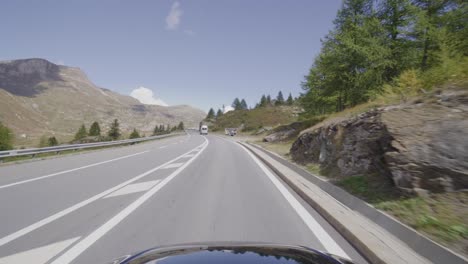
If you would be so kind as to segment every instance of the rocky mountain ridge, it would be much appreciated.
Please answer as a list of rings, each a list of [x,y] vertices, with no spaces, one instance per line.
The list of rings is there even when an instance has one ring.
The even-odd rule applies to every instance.
[[[156,124],[174,125],[182,121],[188,126],[196,126],[205,116],[204,111],[185,105],[164,107],[155,105],[145,105],[131,97],[95,86],[79,68],[57,65],[43,59],[25,59],[0,62],[0,121],[12,129],[18,142],[33,142],[43,135],[54,135],[66,139],[72,136],[81,124],[89,125],[94,121],[100,122],[104,130],[113,119],[119,119],[123,131],[127,132],[135,128],[143,133],[150,134]]]

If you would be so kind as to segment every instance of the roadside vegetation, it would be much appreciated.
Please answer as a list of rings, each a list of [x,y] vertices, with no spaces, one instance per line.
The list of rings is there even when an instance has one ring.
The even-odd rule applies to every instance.
[[[248,106],[244,99],[235,98],[231,106],[233,110],[224,113],[225,106],[223,109],[218,109],[216,113],[212,107],[209,111],[203,123],[209,124],[211,131],[220,131],[225,129],[223,128],[239,128],[239,131],[251,134],[259,133],[270,130],[277,126],[297,121],[298,115],[302,110],[297,101],[290,94],[285,101],[282,91],[279,91],[277,97],[273,98],[269,95],[262,95],[258,103],[252,108]]]
[[[348,118],[378,107],[396,104],[431,102],[443,89],[468,89],[468,31],[466,24],[467,5],[464,1],[448,0],[427,1],[423,0],[390,0],[382,1],[360,0],[345,0],[334,22],[334,27],[322,41],[322,50],[315,59],[309,72],[302,84],[303,92],[293,104],[304,110],[291,122],[320,118],[324,119],[319,126],[340,118]],[[328,179],[335,184],[439,242],[468,256],[468,193],[464,191],[449,193],[430,193],[418,196],[410,195],[395,188],[391,181],[376,181],[372,175],[358,175],[341,179],[328,174],[322,170],[319,164],[308,164],[303,167],[312,173]],[[290,160],[289,149],[296,138],[272,143],[263,142],[263,136],[252,140],[257,144]],[[265,118],[262,114],[258,119],[241,118],[247,114],[241,112],[225,116],[233,119],[220,119],[216,123],[221,128],[226,125],[251,124],[259,124]],[[265,105],[269,98],[264,95],[253,111]],[[287,128],[288,120],[283,119],[275,129]]]
[[[0,151],[12,149],[13,135],[10,129],[2,124],[1,122],[0,125]]]

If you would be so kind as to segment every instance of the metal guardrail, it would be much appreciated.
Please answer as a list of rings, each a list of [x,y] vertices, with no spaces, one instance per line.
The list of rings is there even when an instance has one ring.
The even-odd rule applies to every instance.
[[[173,133],[169,134],[139,138],[114,141],[98,142],[91,143],[75,144],[61,145],[49,147],[40,148],[18,149],[4,151],[0,151],[0,159],[8,157],[13,157],[31,155],[33,156],[37,154],[55,152],[59,153],[61,151],[70,150],[87,149],[85,148],[101,147],[134,143],[152,140],[171,136],[180,135],[184,133]]]

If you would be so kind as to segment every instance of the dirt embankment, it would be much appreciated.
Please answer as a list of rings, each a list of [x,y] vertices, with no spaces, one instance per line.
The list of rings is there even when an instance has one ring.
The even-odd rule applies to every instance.
[[[294,161],[304,164],[309,163],[318,163],[323,173],[338,178],[360,175],[372,175],[386,180],[390,180],[401,189],[415,193],[440,192],[468,189],[468,90],[446,90],[416,103],[385,107],[363,113],[353,118],[337,120],[329,120],[304,131],[293,144],[290,153]]]

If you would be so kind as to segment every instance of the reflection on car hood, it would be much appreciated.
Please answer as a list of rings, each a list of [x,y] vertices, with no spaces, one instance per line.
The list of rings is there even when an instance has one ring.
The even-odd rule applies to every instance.
[[[178,245],[154,248],[140,252],[135,254],[122,257],[112,262],[114,264],[178,264],[191,264],[195,263],[212,264],[216,263],[231,264],[237,263],[248,264],[254,263],[283,264],[283,263],[294,264],[353,264],[348,260],[342,259],[338,257],[305,247],[299,246],[291,246],[278,244],[260,243],[243,243],[219,242],[217,243],[202,243]]]

